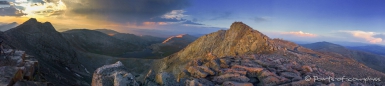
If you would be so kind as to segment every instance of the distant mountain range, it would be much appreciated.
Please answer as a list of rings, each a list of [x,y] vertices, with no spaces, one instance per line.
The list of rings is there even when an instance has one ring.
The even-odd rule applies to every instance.
[[[372,68],[385,73],[385,68],[382,66],[385,65],[385,56],[380,55],[362,51],[356,50],[351,50],[340,45],[335,44],[327,42],[315,42],[317,43],[306,44],[302,44],[301,46],[312,49],[313,50],[324,52],[331,52],[339,54],[345,57],[352,58],[359,62],[363,63],[368,66]],[[353,48],[358,48],[370,50],[370,49],[374,49],[376,48],[372,48],[365,46],[367,47],[355,47]],[[378,46],[378,48],[382,48],[380,47]]]
[[[33,18],[18,26],[4,32],[0,32],[0,39],[3,40],[5,45],[13,46],[17,49],[24,51],[38,60],[38,68],[39,74],[42,78],[41,82],[49,82],[57,86],[90,86],[91,83],[102,82],[95,78],[93,82],[92,77],[101,77],[105,76],[109,78],[104,80],[106,84],[113,85],[135,83],[135,85],[150,86],[181,86],[185,85],[192,86],[199,85],[204,86],[227,85],[252,86],[273,86],[277,85],[288,86],[339,85],[343,84],[358,85],[385,85],[384,81],[376,82],[341,82],[307,81],[307,76],[332,77],[350,77],[359,78],[374,77],[385,78],[384,69],[383,65],[385,64],[383,56],[355,50],[338,45],[326,42],[299,45],[289,41],[278,39],[272,39],[258,31],[241,22],[234,22],[228,30],[222,30],[198,37],[184,34],[163,38],[148,36],[139,36],[127,33],[121,33],[110,30],[96,30],[76,29],[63,32],[57,32],[50,22],[46,22],[42,23]],[[96,70],[98,69],[107,69],[105,70]]]
[[[384,57],[385,53],[385,46],[373,44],[362,43],[356,42],[327,42],[330,43],[334,43],[334,45],[338,45],[339,47],[343,47],[351,50],[355,50],[371,53],[379,55],[383,55]],[[294,41],[295,43],[303,45],[310,44],[311,44],[311,42],[295,41]]]
[[[355,46],[349,47],[349,46],[345,48],[347,48],[353,50],[355,50],[367,52],[371,53],[385,56],[385,47],[384,46],[376,45],[369,45],[365,46]]]
[[[96,29],[96,31],[99,31],[108,35],[124,41],[129,43],[134,44],[138,46],[145,47],[155,43],[159,43],[165,40],[165,38],[156,37],[147,35],[142,36],[138,36],[133,34],[127,33],[120,33],[113,30],[105,29]]]
[[[66,40],[70,42],[70,44],[76,48],[84,51],[98,54],[114,56],[118,56],[123,54],[127,52],[131,52],[140,50],[139,47],[131,43],[126,42],[122,40],[117,39],[113,37],[98,31],[83,29],[72,29],[74,30],[69,30],[61,33]]]
[[[12,23],[4,24],[0,23],[0,31],[5,31],[15,27],[19,24],[15,22]]]

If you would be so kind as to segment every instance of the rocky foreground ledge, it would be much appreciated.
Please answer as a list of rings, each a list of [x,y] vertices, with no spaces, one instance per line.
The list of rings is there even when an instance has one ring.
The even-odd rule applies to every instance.
[[[143,83],[138,82],[141,80],[135,80],[135,76],[128,72],[121,62],[117,62],[114,64],[106,65],[97,69],[94,73],[92,81],[92,86],[278,86],[276,85],[283,86],[367,86],[378,85],[374,83],[352,82],[348,82],[320,80],[315,80],[312,76],[323,77],[331,77],[336,78],[335,73],[318,67],[315,65],[303,65],[275,54],[261,54],[233,56],[223,57],[218,57],[210,54],[203,58],[190,61],[184,69],[184,71],[176,76],[167,72],[157,73],[150,71],[146,76]]]
[[[119,61],[115,63],[110,65],[105,65],[101,67],[96,70],[95,71],[93,75],[92,82],[92,86],[139,86],[139,85],[136,81],[134,76],[130,73],[129,73],[124,65]]]
[[[335,84],[349,84],[347,83],[319,82],[315,82],[313,79],[307,80],[303,77],[310,76],[314,76],[325,77],[329,76],[334,77],[334,73],[329,71],[324,70],[316,67],[317,66],[304,65],[285,59],[276,55],[251,55],[243,56],[225,57],[219,58],[215,56],[210,55],[203,59],[197,59],[189,62],[184,71],[176,76],[172,76],[172,74],[163,73],[159,74],[149,74],[144,83],[145,86],[184,86],[273,86],[277,85],[288,86],[305,86],[320,85],[324,86],[327,85],[331,86]],[[172,82],[174,80],[177,82]]]
[[[52,84],[40,78],[40,75],[38,69],[39,68],[38,61],[33,57],[26,55],[24,51],[15,50],[9,49],[5,49],[5,53],[0,55],[0,86],[51,86]]]

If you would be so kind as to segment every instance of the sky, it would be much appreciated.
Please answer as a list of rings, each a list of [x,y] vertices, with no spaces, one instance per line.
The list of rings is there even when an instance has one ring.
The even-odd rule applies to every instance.
[[[223,29],[228,29],[233,22],[240,21],[261,32],[272,38],[282,38],[288,40],[309,42],[326,41],[331,41],[358,42],[385,45],[385,0],[0,0],[0,29],[12,27],[22,23],[30,18],[36,18],[42,22],[48,21],[52,23],[58,31],[63,31],[73,29],[110,29],[125,33],[131,33],[139,35],[169,36],[180,34],[188,34],[197,35],[210,33]]]

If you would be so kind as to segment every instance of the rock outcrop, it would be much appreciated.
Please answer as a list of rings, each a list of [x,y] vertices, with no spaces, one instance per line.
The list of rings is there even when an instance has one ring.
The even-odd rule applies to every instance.
[[[38,62],[35,58],[27,56],[24,51],[8,49],[5,49],[5,52],[0,55],[0,86],[46,86],[51,84],[42,80],[38,71],[39,67],[39,63]],[[41,84],[36,84],[39,83]]]
[[[124,65],[119,61],[114,64],[108,65],[106,65],[101,67],[96,70],[95,71],[93,75],[92,84],[92,86],[139,86],[139,85],[136,81],[134,76],[130,73],[129,73]]]

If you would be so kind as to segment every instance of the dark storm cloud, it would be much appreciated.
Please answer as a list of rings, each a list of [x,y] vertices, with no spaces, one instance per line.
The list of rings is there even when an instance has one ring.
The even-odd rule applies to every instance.
[[[150,21],[152,17],[153,18],[159,17],[173,10],[179,10],[184,8],[189,5],[187,0],[81,0],[75,1],[71,0],[67,0],[63,2],[66,3],[67,7],[70,8],[72,13],[90,16],[92,18],[103,19],[107,19],[113,21],[125,23],[123,22],[139,22]]]
[[[188,20],[182,23],[183,24],[196,25],[205,25],[203,24],[198,23]]]
[[[9,5],[11,4],[7,1],[0,1],[0,5]]]
[[[9,6],[11,7],[6,7],[0,8],[0,16],[21,16],[25,15],[25,13],[21,13],[23,12],[17,9],[13,6]]]

